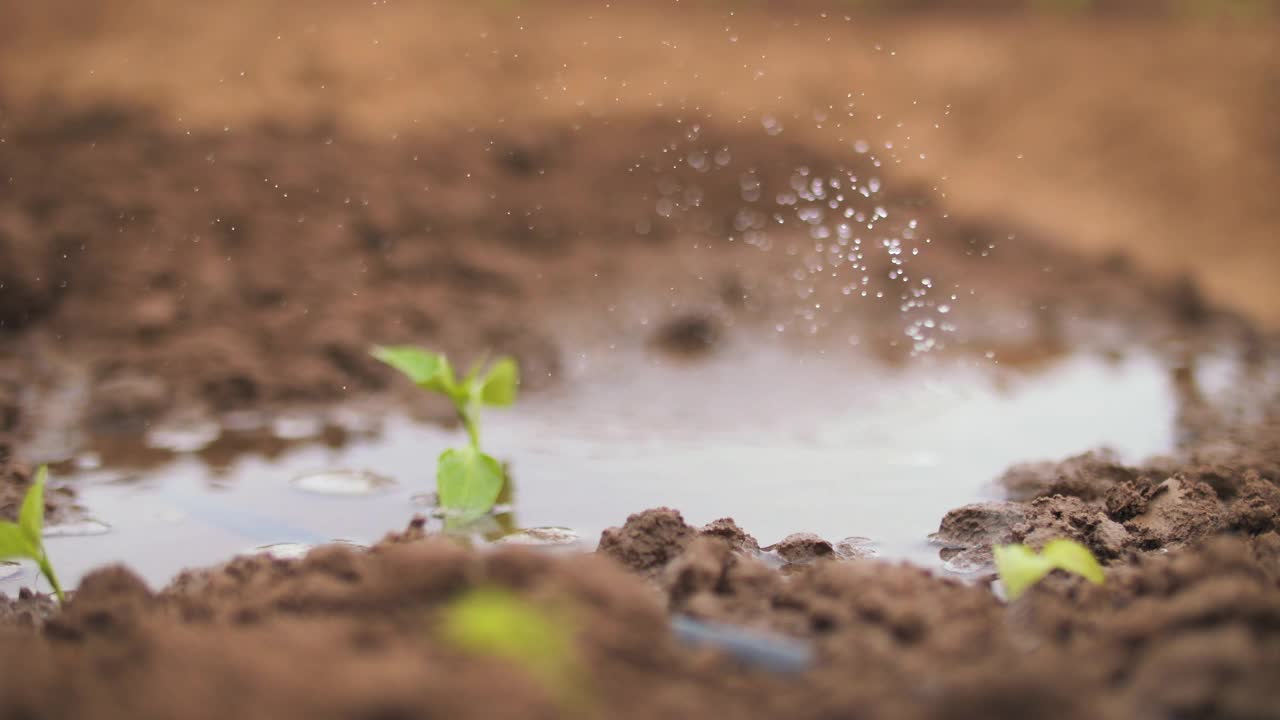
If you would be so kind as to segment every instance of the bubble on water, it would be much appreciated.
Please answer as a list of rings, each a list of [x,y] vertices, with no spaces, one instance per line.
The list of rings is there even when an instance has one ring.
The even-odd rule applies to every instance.
[[[322,434],[325,426],[324,420],[317,415],[300,414],[286,414],[278,416],[271,421],[271,432],[275,437],[286,440],[298,440],[314,438]]]
[[[9,579],[21,575],[23,571],[22,567],[19,563],[4,561],[0,561],[0,580]]]
[[[989,563],[981,561],[969,553],[961,552],[943,561],[943,568],[948,572],[959,574],[971,574],[987,570],[991,567]]]
[[[265,555],[278,560],[298,560],[304,558],[308,553],[321,545],[295,542],[282,542],[264,545],[253,548],[247,553],[253,555]],[[344,539],[336,539],[324,544],[328,545],[340,545],[355,550],[368,550],[368,545]]]
[[[833,544],[833,548],[836,555],[843,559],[875,558],[881,554],[878,544],[869,538],[858,536],[852,536]]]
[[[337,427],[347,432],[362,435],[370,435],[376,433],[380,426],[379,418],[377,414],[348,407],[340,407],[331,412],[331,422]]]
[[[307,492],[326,495],[355,496],[368,495],[383,491],[396,485],[396,480],[367,471],[339,469],[322,471],[305,474],[294,478],[290,483],[294,488]]]
[[[779,134],[783,131],[783,125],[776,117],[770,114],[767,114],[761,117],[761,122],[767,134],[771,136],[775,136]]]
[[[435,508],[439,503],[438,495],[434,492],[416,493],[410,497],[410,503],[417,506]]]
[[[103,535],[111,532],[112,528],[109,524],[95,519],[87,519],[79,521],[48,526],[43,529],[42,535],[46,538],[69,537],[82,537]]]
[[[86,452],[78,455],[74,458],[74,464],[76,469],[81,471],[96,470],[102,468],[102,458],[97,452]]]
[[[503,544],[537,546],[569,546],[578,543],[581,539],[580,534],[570,528],[551,526],[522,529],[502,537],[495,541],[496,544]]]
[[[146,435],[145,442],[148,447],[179,453],[194,453],[205,449],[220,437],[222,430],[220,424],[212,420],[191,420],[152,428]]]
[[[275,543],[254,548],[250,553],[265,555],[280,560],[293,560],[302,559],[314,546],[303,543]]]
[[[863,139],[855,140],[854,147],[856,153],[863,154],[869,152],[870,148],[870,143]]]

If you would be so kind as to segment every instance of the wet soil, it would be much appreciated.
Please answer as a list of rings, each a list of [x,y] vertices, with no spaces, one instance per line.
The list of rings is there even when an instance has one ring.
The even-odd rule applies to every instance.
[[[124,568],[104,568],[88,578],[61,613],[29,596],[8,606],[2,653],[24,671],[0,675],[0,694],[13,717],[433,717],[692,716],[714,711],[741,717],[1027,717],[1273,717],[1277,703],[1280,537],[1273,532],[1225,537],[1114,567],[1100,588],[1064,576],[1042,584],[1006,607],[985,587],[939,578],[917,568],[868,560],[842,560],[823,550],[814,561],[781,572],[757,559],[756,542],[729,520],[694,529],[671,509],[633,515],[624,527],[605,532],[598,556],[553,557],[524,547],[481,553],[412,528],[364,553],[337,546],[316,550],[302,560],[239,559],[222,568],[189,573],[158,594]],[[514,590],[536,604],[573,609],[585,704],[569,705],[517,668],[457,651],[437,636],[435,617],[443,604],[468,588],[494,585]],[[778,632],[813,643],[818,658],[812,670],[792,677],[748,670],[713,651],[683,646],[666,628],[672,612]]]
[[[430,48],[390,66],[379,52],[349,54],[354,66],[336,70],[304,40],[279,55],[266,42],[282,19],[193,22],[191,12],[135,3],[118,18],[25,10],[0,27],[0,59],[27,53],[41,63],[2,63],[0,147],[0,518],[12,518],[36,462],[55,462],[60,471],[131,468],[140,439],[170,428],[225,427],[361,402],[448,426],[448,407],[410,391],[365,354],[372,343],[416,342],[448,351],[461,364],[489,352],[519,357],[530,396],[551,395],[581,377],[590,344],[618,338],[691,367],[711,367],[765,332],[784,346],[847,360],[831,348],[853,348],[876,362],[870,382],[930,359],[977,361],[1028,374],[1078,358],[1150,358],[1171,380],[1172,414],[1133,421],[1173,427],[1169,443],[1138,458],[1103,450],[1044,458],[1008,433],[1012,468],[994,474],[1002,498],[936,512],[932,549],[945,570],[879,559],[862,529],[812,535],[819,522],[746,523],[698,517],[698,526],[670,508],[644,511],[601,533],[595,554],[461,544],[419,519],[369,548],[339,544],[224,559],[221,549],[179,576],[146,560],[87,573],[63,609],[30,590],[0,598],[0,669],[1,717],[593,717],[1280,718],[1280,379],[1267,290],[1249,279],[1274,256],[1273,165],[1220,166],[1274,142],[1274,39],[1259,31],[1156,29],[1188,53],[1188,74],[1122,61],[1130,26],[1102,26],[1082,60],[1106,68],[1061,91],[1065,104],[1092,98],[1095,148],[1134,148],[1113,196],[1127,206],[1105,233],[1083,182],[1043,183],[988,159],[952,194],[871,131],[806,117],[846,93],[806,82],[778,108],[771,101],[812,66],[831,26],[743,13],[740,28],[773,36],[794,67],[746,91],[734,52],[680,51],[674,90],[665,59],[621,98],[610,80],[586,83],[551,51],[525,45],[506,12],[440,10],[434,33],[515,48],[509,57],[490,52],[478,72],[527,89],[499,100],[465,89],[477,76],[449,73],[479,45],[420,43],[403,8],[371,20],[369,39]],[[440,608],[471,587],[502,585],[575,619],[581,701],[571,704],[519,668],[458,650],[439,635]],[[1038,107],[1067,31],[995,22],[989,29],[924,27],[896,37],[921,51],[899,78],[948,77],[960,87],[1045,53],[1012,88]],[[1108,569],[1104,586],[1057,574],[1009,604],[990,580],[990,545],[1066,536],[1090,546]],[[795,676],[753,670],[716,651],[685,646],[668,628],[677,614],[800,638],[817,651],[813,667]],[[631,12],[603,19],[620,39],[599,57],[648,67],[623,36],[676,38],[667,49],[699,46],[681,33],[726,32],[719,11],[696,11],[687,25]],[[1187,112],[1133,144],[1132,128],[1180,103],[1175,86],[1197,85],[1258,99],[1251,111]],[[1181,277],[1166,256],[1211,229],[1236,239],[1240,256]],[[60,479],[46,498],[50,526],[70,526],[94,517],[94,486]],[[121,71],[160,36],[190,34],[185,77],[153,67]],[[230,76],[227,54],[271,68],[248,89],[206,92],[195,78]],[[560,40],[600,36],[596,15],[528,19]],[[396,74],[428,66],[452,101],[415,102]],[[330,43],[353,11],[327,8],[302,36]],[[959,105],[1018,136],[1018,111],[977,113],[984,96],[968,90]],[[1150,106],[1087,89],[1137,79]],[[939,152],[954,163],[986,131],[969,125]],[[62,56],[34,41],[60,21],[75,40]],[[1056,156],[1069,179],[1105,177],[1082,170],[1069,136]],[[1185,199],[1209,169],[1216,178],[1200,206]],[[202,451],[241,457],[232,432]],[[361,430],[328,428],[318,438],[339,447]],[[143,458],[162,485],[172,452]],[[1170,171],[1166,141],[1196,156]],[[629,398],[621,412],[645,419],[646,397]],[[271,485],[266,473],[235,478],[236,487]],[[314,437],[277,437],[274,454]],[[1021,209],[997,217],[987,197]],[[262,97],[280,98],[279,112],[260,113]],[[155,11],[149,31],[126,19]],[[1203,58],[1223,59],[1227,71],[1203,70]],[[406,520],[370,521],[378,535]],[[105,81],[79,73],[101,62]]]

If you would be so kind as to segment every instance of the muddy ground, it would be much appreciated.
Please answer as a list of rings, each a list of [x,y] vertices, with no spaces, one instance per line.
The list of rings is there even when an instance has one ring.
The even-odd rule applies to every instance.
[[[82,434],[131,436],[162,421],[377,397],[445,422],[447,409],[408,392],[365,353],[371,343],[422,342],[465,359],[494,351],[519,357],[529,392],[554,385],[581,332],[646,332],[659,352],[712,353],[723,333],[784,326],[788,343],[851,336],[891,367],[930,353],[961,353],[1028,368],[1079,350],[1116,354],[1140,346],[1165,359],[1179,385],[1178,446],[1167,456],[1128,466],[1103,452],[1015,466],[999,479],[1009,499],[958,508],[939,520],[938,550],[953,563],[982,568],[994,543],[1077,538],[1108,566],[1103,587],[1059,575],[1006,605],[982,575],[958,579],[841,553],[823,541],[800,538],[767,554],[730,520],[695,529],[672,510],[642,511],[602,537],[597,554],[562,558],[528,549],[472,550],[410,526],[367,552],[328,546],[297,562],[245,557],[150,589],[123,567],[87,577],[63,610],[32,594],[0,601],[0,717],[619,717],[1280,718],[1280,403],[1276,322],[1277,78],[1274,21],[1186,23],[1151,17],[861,15],[847,23],[831,10],[694,8],[660,12],[556,6],[541,10],[227,4],[219,11],[137,1],[107,13],[61,3],[6,11],[0,45],[0,517],[12,518],[35,461],[58,460]],[[460,652],[438,638],[432,620],[462,590],[492,583],[573,612],[582,671],[574,704],[502,662]],[[672,613],[737,623],[812,641],[818,662],[805,674],[777,677],[680,644],[665,628]],[[1243,368],[1226,389],[1199,388],[1194,369],[1204,354],[1230,355]],[[813,235],[812,209],[852,219],[857,247]],[[48,499],[50,521],[78,517],[74,487],[58,486]],[[603,321],[591,308],[624,307]]]

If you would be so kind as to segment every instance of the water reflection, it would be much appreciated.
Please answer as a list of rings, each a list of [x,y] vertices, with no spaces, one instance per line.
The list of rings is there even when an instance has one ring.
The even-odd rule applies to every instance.
[[[567,369],[569,376],[554,389],[526,396],[514,409],[487,416],[485,445],[509,464],[518,490],[498,512],[467,529],[485,540],[590,546],[602,530],[641,509],[663,505],[678,508],[694,524],[730,515],[766,545],[800,529],[831,539],[858,537],[861,549],[938,567],[939,560],[925,539],[948,509],[991,495],[988,484],[1013,462],[1061,457],[1107,445],[1130,461],[1172,449],[1176,399],[1167,365],[1150,354],[1067,356],[1030,374],[968,357],[936,358],[892,370],[870,357],[795,351],[731,338],[712,356],[691,364],[648,352],[586,350]],[[158,586],[185,567],[215,564],[252,548],[307,547],[341,538],[365,546],[429,511],[436,456],[458,441],[458,431],[412,421],[405,414],[366,412],[359,433],[322,420],[318,441],[225,427],[207,446],[193,452],[172,452],[115,436],[92,441],[93,462],[61,464],[54,477],[74,483],[91,515],[112,529],[102,536],[50,538],[49,552],[70,585],[89,569],[110,562],[127,562]],[[0,590],[13,593],[23,578],[0,580]],[[430,528],[445,529],[447,520],[430,516]]]

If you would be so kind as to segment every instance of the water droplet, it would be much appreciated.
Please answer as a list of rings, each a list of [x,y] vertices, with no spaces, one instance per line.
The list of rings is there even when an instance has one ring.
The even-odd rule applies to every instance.
[[[348,470],[328,470],[300,475],[290,482],[297,489],[315,494],[353,496],[373,494],[394,486],[396,482],[392,479],[368,471]]]

